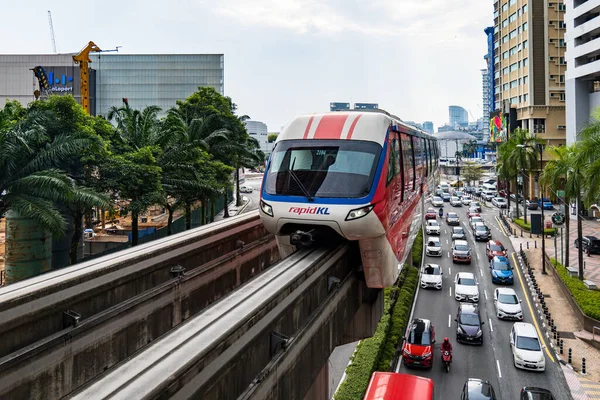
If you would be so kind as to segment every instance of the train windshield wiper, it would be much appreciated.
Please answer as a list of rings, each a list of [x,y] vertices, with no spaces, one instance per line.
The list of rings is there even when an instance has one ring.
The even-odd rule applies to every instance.
[[[310,202],[314,201],[313,197],[310,194],[299,178],[297,176],[293,170],[293,169],[295,165],[295,159],[296,161],[295,157],[291,167],[288,171],[290,175],[303,192],[305,196]]]

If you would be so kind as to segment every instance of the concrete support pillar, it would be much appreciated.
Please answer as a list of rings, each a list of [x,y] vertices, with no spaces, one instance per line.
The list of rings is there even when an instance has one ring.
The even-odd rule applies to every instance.
[[[383,312],[383,290],[379,289],[368,289],[364,283],[361,286],[361,305],[359,309],[356,313],[347,327],[342,341],[339,345],[349,343],[369,337],[373,335]]]
[[[327,361],[321,369],[320,373],[318,375],[303,400],[327,400],[329,397],[329,366]]]

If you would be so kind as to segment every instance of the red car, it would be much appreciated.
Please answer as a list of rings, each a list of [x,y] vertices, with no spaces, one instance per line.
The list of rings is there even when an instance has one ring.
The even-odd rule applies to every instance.
[[[507,256],[507,252],[505,248],[501,242],[496,240],[490,240],[487,242],[486,249],[486,253],[490,261],[493,257],[498,256]]]
[[[468,211],[467,212],[467,217],[470,218],[474,216],[480,216],[479,210],[475,207],[470,207]]]
[[[425,216],[425,220],[433,219],[437,219],[437,214],[434,208],[429,208],[426,213]]]
[[[409,326],[407,335],[404,339],[402,358],[405,365],[419,367],[432,368],[434,356],[435,330],[429,319],[414,319]]]

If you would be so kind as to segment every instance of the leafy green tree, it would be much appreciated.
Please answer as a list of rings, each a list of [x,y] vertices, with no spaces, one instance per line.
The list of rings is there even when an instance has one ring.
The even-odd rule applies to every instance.
[[[198,118],[202,118],[213,115],[232,116],[235,109],[235,105],[230,98],[222,95],[211,87],[199,87],[197,91],[190,95],[187,99],[176,102],[179,112],[188,123],[192,120]]]
[[[111,188],[115,196],[122,201],[128,201],[128,205],[123,210],[132,213],[132,246],[138,245],[138,223],[139,215],[147,210],[150,205],[159,203],[162,190],[161,183],[162,171],[157,162],[156,156],[157,148],[145,147],[138,150],[114,156],[106,160],[106,164],[102,166],[103,175],[107,188]]]
[[[483,175],[483,171],[480,165],[476,164],[472,162],[467,162],[464,166],[462,170],[462,174],[464,179],[470,184],[474,181],[479,181]]]
[[[569,209],[570,199],[580,197],[581,192],[574,192],[571,190],[577,190],[578,186],[576,170],[573,168],[575,160],[574,154],[575,150],[573,147],[560,146],[560,147],[552,146],[547,149],[547,153],[551,155],[552,159],[548,160],[542,172],[540,179],[541,183],[547,185],[555,191],[561,189],[565,191],[566,214],[565,225],[565,242],[567,245],[565,250],[566,260],[569,260],[570,226]],[[579,272],[582,273],[582,267]]]
[[[268,143],[274,143],[276,141],[278,134],[276,133],[269,133],[267,137],[268,139]]]

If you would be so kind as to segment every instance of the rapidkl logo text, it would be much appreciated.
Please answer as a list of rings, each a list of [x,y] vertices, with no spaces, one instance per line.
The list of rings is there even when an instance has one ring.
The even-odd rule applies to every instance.
[[[290,207],[289,211],[290,213],[294,213],[299,215],[306,214],[331,215],[330,214],[328,207]]]

